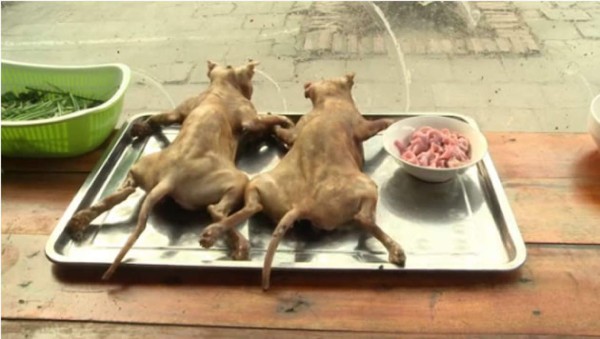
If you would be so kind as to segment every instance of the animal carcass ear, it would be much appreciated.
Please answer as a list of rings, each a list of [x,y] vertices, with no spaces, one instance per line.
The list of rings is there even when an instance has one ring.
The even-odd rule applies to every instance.
[[[351,89],[352,85],[353,87],[354,81],[355,73],[353,72],[346,74],[346,81]]]
[[[207,61],[208,69],[210,71],[216,67],[218,65],[210,60]]]
[[[208,68],[207,75],[210,79],[210,74],[213,69],[218,65],[210,60],[208,60],[207,63]]]
[[[309,98],[310,96],[310,92],[312,84],[311,82],[308,82],[304,84],[304,94],[305,98]]]
[[[247,74],[251,77],[253,76],[254,72],[254,68],[260,64],[260,62],[259,61],[255,61],[251,59],[250,58],[246,67],[247,71]]]

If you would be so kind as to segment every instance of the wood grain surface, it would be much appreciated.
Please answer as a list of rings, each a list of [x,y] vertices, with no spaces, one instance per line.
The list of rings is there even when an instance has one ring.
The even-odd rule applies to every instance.
[[[77,322],[36,321],[17,320],[4,320],[2,324],[2,334],[14,339],[48,338],[57,339],[70,339],[75,337],[91,339],[120,338],[136,339],[161,338],[177,339],[181,338],[246,339],[250,338],[273,339],[301,339],[312,338],[335,339],[345,338],[368,339],[376,338],[381,339],[398,338],[398,333],[334,331],[260,329],[255,329],[224,327],[206,327],[190,326],[156,325],[150,326],[118,323]],[[442,338],[446,336],[439,334],[412,334],[402,333],[402,338]]]
[[[600,178],[566,179],[531,179],[512,179],[503,181],[503,185],[519,227],[526,243],[596,244],[600,244]]]
[[[111,333],[139,337],[160,333],[174,337],[208,336],[215,337],[257,337],[343,336],[382,337],[400,334],[432,335],[457,334],[505,334],[600,335],[600,216],[600,153],[586,134],[486,133],[490,146],[490,152],[527,245],[528,258],[522,269],[506,274],[441,272],[424,273],[373,272],[359,277],[353,272],[332,272],[273,271],[273,289],[264,294],[259,287],[260,272],[255,270],[234,271],[203,269],[157,269],[122,267],[111,282],[105,283],[99,279],[104,267],[64,267],[51,264],[44,256],[44,247],[50,233],[101,154],[101,149],[76,159],[30,160],[2,158],[2,331],[18,337],[17,331],[54,337],[68,337],[68,333],[89,333],[92,338]]]
[[[489,144],[489,152],[502,179],[531,178],[600,178],[600,152],[593,140],[588,134],[538,133],[508,133],[490,132],[485,134]]]
[[[373,272],[358,279],[353,272],[273,272],[273,289],[265,293],[259,287],[259,271],[195,270],[179,270],[122,268],[111,282],[105,283],[98,281],[103,269],[60,268],[49,264],[42,251],[47,237],[35,235],[14,235],[9,239],[4,235],[3,273],[2,278],[2,306],[4,319],[45,319],[259,328],[383,332],[418,332],[424,329],[429,333],[486,333],[569,334],[588,335],[600,333],[600,322],[597,321],[600,299],[595,297],[600,290],[600,247],[529,245],[527,263],[521,270],[507,274],[473,273],[425,273],[403,274],[396,272]]]
[[[541,178],[588,177],[600,177],[600,172],[596,166],[600,161],[600,153],[590,136],[586,134],[542,133],[524,133],[486,132],[490,153],[501,177],[514,178]],[[11,158],[2,157],[2,167],[4,172],[89,172],[96,164],[110,140],[97,149],[78,158],[54,159],[33,159]]]
[[[487,133],[491,154],[525,241],[532,243],[600,244],[600,233],[594,220],[600,220],[600,155],[590,137],[584,134],[508,133]],[[49,234],[87,176],[87,172],[96,164],[91,157],[100,157],[101,152],[97,151],[82,157],[83,164],[72,159],[54,160],[55,165],[43,167],[40,160],[3,159],[3,166],[7,165],[7,169],[2,178],[2,232],[20,234]],[[24,161],[28,163],[27,171],[15,171]],[[558,156],[547,150],[539,152],[546,147],[555,151]],[[38,172],[30,171],[28,167],[37,168]]]
[[[2,198],[1,208],[2,212],[2,234],[50,234],[67,207],[87,177],[88,173],[25,173],[9,172],[2,175],[2,186],[1,190]]]

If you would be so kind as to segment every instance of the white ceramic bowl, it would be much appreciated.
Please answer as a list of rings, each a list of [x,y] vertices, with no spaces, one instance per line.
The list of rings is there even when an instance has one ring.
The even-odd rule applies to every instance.
[[[471,166],[480,161],[486,153],[488,147],[487,142],[483,134],[477,129],[466,123],[450,117],[436,116],[419,116],[400,120],[391,125],[384,131],[383,138],[383,143],[386,150],[403,168],[408,173],[424,181],[431,182],[445,182],[464,172]],[[398,139],[407,144],[413,132],[424,126],[428,126],[438,129],[447,128],[452,132],[456,132],[466,137],[470,141],[471,149],[471,157],[470,161],[458,167],[450,168],[434,168],[418,166],[408,162],[401,158],[398,150],[394,143]]]
[[[600,93],[592,101],[590,109],[590,114],[588,120],[588,130],[590,134],[597,144],[600,150]]]

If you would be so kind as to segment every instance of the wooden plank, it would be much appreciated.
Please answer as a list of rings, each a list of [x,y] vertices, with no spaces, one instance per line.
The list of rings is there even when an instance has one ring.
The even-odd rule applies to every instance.
[[[27,234],[50,234],[61,216],[87,177],[88,173],[13,173],[9,172],[2,175],[2,184],[1,188],[2,200],[1,208],[2,214],[2,233]]]
[[[14,320],[3,320],[2,325],[2,334],[14,339],[38,338],[71,339],[76,333],[77,337],[90,339],[97,338],[139,338],[143,339],[152,338],[220,338],[233,339],[238,338],[245,339],[250,338],[277,339],[281,338],[292,339],[321,338],[335,339],[340,338],[356,338],[360,339],[383,338],[397,338],[399,334],[367,332],[361,333],[345,331],[282,330],[272,329],[256,329],[190,326],[152,325],[148,324],[142,325],[86,322]],[[403,333],[401,337],[418,338],[438,338],[442,335],[409,334]]]
[[[600,232],[597,232],[597,224],[600,219],[600,179],[507,179],[503,184],[524,239],[529,243],[539,243],[600,244]],[[46,174],[24,173],[8,173],[3,176],[2,195],[2,232],[16,234],[50,234],[59,219],[86,178],[86,174],[66,174],[52,173]]]
[[[2,165],[4,173],[19,172],[35,172],[39,173],[52,172],[90,172],[100,158],[104,151],[104,148],[100,148],[90,153],[88,153],[82,156],[69,158],[51,158],[47,159],[25,158],[12,158],[2,157]]]
[[[600,299],[595,297],[600,289],[600,246],[528,246],[528,261],[520,271],[505,274],[483,273],[408,273],[375,271],[371,272],[298,272],[275,270],[273,277],[273,288],[265,293],[259,288],[260,272],[252,270],[177,270],[121,267],[113,281],[106,283],[99,280],[103,268],[54,268],[40,253],[47,238],[43,236],[12,235],[3,237],[2,306],[4,319],[68,320],[253,328],[382,332],[494,334],[545,334],[600,335]]]
[[[543,133],[485,132],[489,144],[490,152],[502,178],[554,178],[577,177],[600,177],[600,153],[590,136],[584,133]],[[106,144],[96,150],[81,157],[62,159],[34,159],[2,158],[2,165],[4,173],[15,172],[89,172],[95,166],[106,146]]]
[[[513,179],[504,181],[503,185],[511,206],[524,239],[529,243],[545,243],[600,244],[600,233],[598,229],[600,222],[600,179],[529,179]]]
[[[598,218],[598,187],[600,168],[600,152],[595,151],[595,146],[586,134],[510,133],[487,133],[493,159],[502,179],[521,230],[527,242],[574,243],[600,243],[600,233],[594,231],[594,226]],[[86,173],[63,174],[57,173],[20,173],[8,171],[2,174],[2,232],[18,234],[49,234],[86,177]],[[74,162],[64,170],[70,172],[79,166]],[[87,159],[81,163],[93,166]],[[59,169],[50,167],[51,172]]]
[[[600,152],[591,137],[587,134],[557,133],[508,133],[490,132],[485,134],[489,144],[490,153],[502,179],[525,178],[600,178]]]
[[[2,167],[3,173],[18,172],[90,172],[94,167],[106,149],[117,134],[115,130],[100,147],[81,156],[65,158],[47,158],[43,159],[33,158],[28,158],[2,157]]]

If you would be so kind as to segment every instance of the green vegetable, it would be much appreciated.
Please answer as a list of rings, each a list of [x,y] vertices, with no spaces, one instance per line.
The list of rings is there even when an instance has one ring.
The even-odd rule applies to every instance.
[[[36,89],[27,87],[25,92],[17,93],[10,91],[2,94],[1,101],[1,120],[12,121],[21,121],[41,119],[57,117],[83,109],[90,108],[100,105],[102,101],[87,98],[75,95],[70,92],[64,91],[53,85],[49,85],[56,90],[50,90]]]

